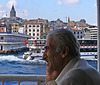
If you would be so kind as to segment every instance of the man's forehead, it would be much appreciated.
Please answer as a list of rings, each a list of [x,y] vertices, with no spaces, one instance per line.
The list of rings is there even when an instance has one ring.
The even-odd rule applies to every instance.
[[[46,41],[46,45],[51,46],[55,46],[56,44],[56,42],[53,38],[53,36],[51,36],[47,38]]]
[[[46,39],[46,43],[48,43],[52,41],[53,41],[53,37],[51,36]]]
[[[46,41],[46,43],[44,44],[49,45],[51,41],[50,42],[50,38],[47,38]]]

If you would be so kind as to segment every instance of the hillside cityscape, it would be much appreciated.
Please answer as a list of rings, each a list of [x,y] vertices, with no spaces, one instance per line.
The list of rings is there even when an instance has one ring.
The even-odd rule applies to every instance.
[[[35,39],[42,39],[46,38],[47,33],[52,30],[57,29],[68,29],[72,30],[72,31],[78,39],[97,39],[97,26],[91,25],[87,23],[85,19],[81,19],[78,21],[72,21],[71,22],[70,17],[66,17],[66,22],[64,22],[58,18],[58,19],[54,21],[50,21],[46,19],[41,19],[41,18],[26,20],[28,19],[23,19],[19,17],[16,16],[16,12],[14,6],[13,4],[10,12],[10,16],[8,19],[7,14],[0,19],[0,32],[5,32],[20,33],[32,36],[34,40]]]

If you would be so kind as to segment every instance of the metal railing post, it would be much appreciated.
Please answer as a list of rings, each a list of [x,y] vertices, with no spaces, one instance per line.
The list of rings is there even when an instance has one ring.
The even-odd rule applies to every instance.
[[[20,85],[20,81],[18,81],[18,85]]]
[[[4,85],[4,81],[2,81],[2,85]]]
[[[97,41],[98,47],[98,70],[100,73],[100,0],[97,0],[97,15],[98,27],[98,43]]]

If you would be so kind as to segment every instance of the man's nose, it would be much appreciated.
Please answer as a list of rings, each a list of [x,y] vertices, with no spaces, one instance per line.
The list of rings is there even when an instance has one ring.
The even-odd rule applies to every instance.
[[[45,60],[47,57],[45,50],[43,53],[42,59]]]

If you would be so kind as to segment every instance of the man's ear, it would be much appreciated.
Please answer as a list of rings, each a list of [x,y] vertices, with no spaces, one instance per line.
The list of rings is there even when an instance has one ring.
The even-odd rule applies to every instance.
[[[63,47],[62,58],[64,58],[68,55],[69,51],[69,47],[67,46],[65,46]]]

